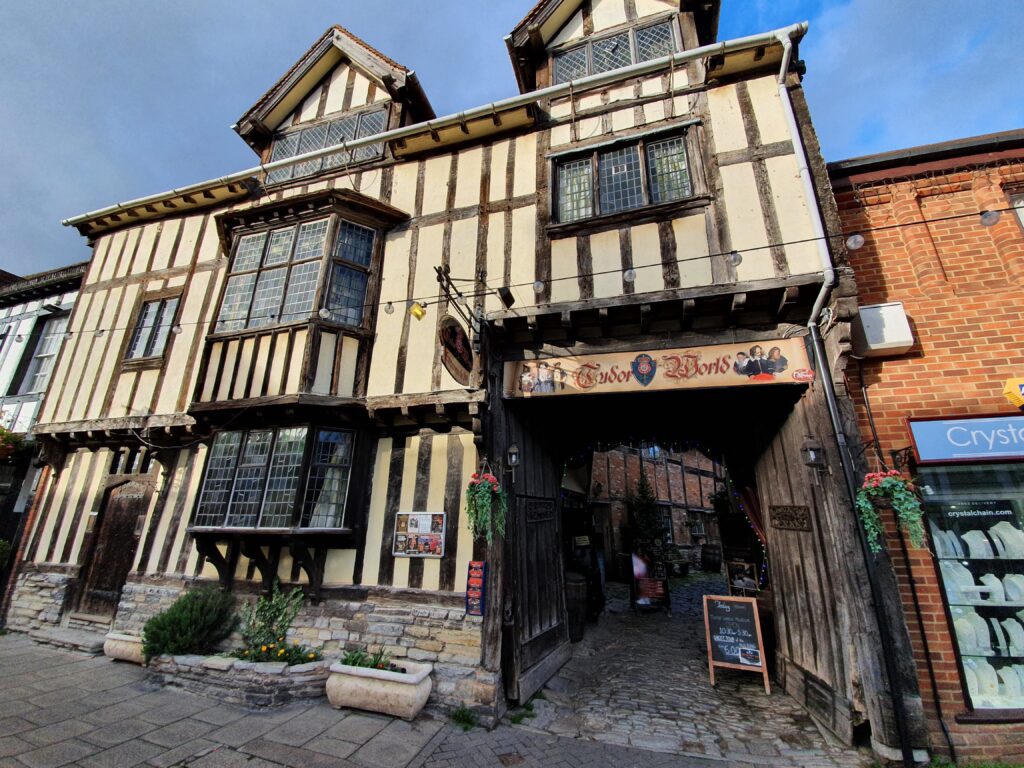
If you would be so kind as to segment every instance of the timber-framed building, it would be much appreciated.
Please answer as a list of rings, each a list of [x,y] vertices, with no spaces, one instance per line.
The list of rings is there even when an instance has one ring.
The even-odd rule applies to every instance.
[[[841,230],[801,87],[803,26],[717,43],[718,2],[684,0],[541,0],[506,39],[521,95],[438,119],[414,74],[339,26],[331,28],[234,126],[261,159],[259,168],[70,219],[95,252],[36,428],[47,466],[8,620],[13,627],[92,626],[129,634],[196,580],[215,580],[243,594],[275,580],[303,585],[311,598],[296,636],[332,652],[356,643],[435,662],[435,702],[497,714],[508,701],[526,701],[568,657],[558,506],[563,458],[599,438],[684,436],[715,451],[758,512],[772,570],[776,677],[819,721],[849,743],[866,733],[884,754],[918,737],[920,707],[903,617],[878,622],[886,576],[866,567],[848,489],[856,427],[841,378],[855,290],[835,235]],[[471,536],[464,511],[467,480],[485,461],[509,493],[508,535],[488,544]],[[467,566],[474,559],[488,563],[482,617],[466,612]]]

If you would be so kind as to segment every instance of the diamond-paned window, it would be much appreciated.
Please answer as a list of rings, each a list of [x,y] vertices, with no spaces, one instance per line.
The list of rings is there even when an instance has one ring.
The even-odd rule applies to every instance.
[[[636,40],[636,57],[638,62],[651,60],[669,55],[675,51],[675,44],[671,24],[667,22],[637,29],[635,34]]]
[[[598,153],[598,162],[600,205],[602,213],[610,213],[640,207],[643,203],[643,187],[637,146],[628,146]]]
[[[582,44],[554,53],[552,57],[552,83],[557,84],[604,72],[622,68],[640,62],[662,57],[674,53],[677,49],[671,21],[664,21],[652,25],[631,29],[608,36],[593,38]]]
[[[333,255],[333,267],[325,305],[335,322],[357,326],[362,324],[365,313],[369,270],[372,261],[374,242],[374,230],[344,221],[339,226],[339,232]]]
[[[332,120],[317,123],[282,134],[275,139],[271,155],[271,162],[282,160],[353,140],[378,134],[386,131],[388,112],[387,108],[376,108],[360,113],[341,116]],[[307,161],[268,172],[266,182],[271,184],[312,175],[324,169],[331,169],[378,158],[383,155],[384,146],[382,142],[348,151],[340,151],[322,158]]]
[[[594,150],[555,161],[556,188],[554,205],[557,223],[566,223],[601,215],[686,199],[694,194],[687,162],[685,135],[676,135],[665,138],[643,138],[632,143],[623,143],[613,147]],[[596,185],[593,177],[595,162],[597,169]]]
[[[354,445],[354,433],[348,430],[316,429],[305,425],[272,429],[223,432],[217,435],[210,449],[192,525],[202,528],[290,528],[296,526],[323,528],[341,528],[343,524]]]
[[[632,64],[629,35],[625,33],[597,40],[592,43],[592,74],[618,69]]]

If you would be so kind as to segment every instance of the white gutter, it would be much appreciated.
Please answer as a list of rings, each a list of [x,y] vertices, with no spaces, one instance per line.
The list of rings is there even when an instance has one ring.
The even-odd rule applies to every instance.
[[[321,158],[338,152],[409,137],[430,130],[436,131],[451,126],[458,126],[469,120],[493,116],[501,111],[527,106],[543,99],[561,97],[583,90],[601,87],[625,78],[653,73],[662,69],[707,57],[765,46],[780,42],[791,46],[791,37],[803,35],[807,29],[807,22],[768,32],[707,45],[611,71],[585,77],[501,100],[454,114],[357,139],[286,159],[261,165],[214,179],[125,202],[79,215],[62,221],[64,226],[76,226],[90,220],[124,212],[125,210],[159,202],[168,198],[199,192],[212,186],[237,183],[258,174]]]

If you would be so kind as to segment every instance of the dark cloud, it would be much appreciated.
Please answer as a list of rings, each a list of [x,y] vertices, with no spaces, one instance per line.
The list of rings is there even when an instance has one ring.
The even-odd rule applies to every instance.
[[[14,3],[0,1],[0,120],[4,127],[0,158],[5,178],[0,190],[1,268],[24,274],[89,257],[83,238],[58,224],[61,218],[252,166],[256,158],[229,127],[331,23],[340,23],[418,73],[439,115],[512,95],[515,85],[503,39],[535,0],[462,0],[343,2],[336,0],[218,0]],[[983,7],[967,0],[920,1],[864,0],[841,4],[791,0],[723,0],[722,37],[734,37],[810,17],[813,28],[800,54],[808,63],[807,90],[815,122],[830,159],[1020,126],[1022,101],[1013,46],[1023,30],[1024,4],[1016,0],[994,0]]]

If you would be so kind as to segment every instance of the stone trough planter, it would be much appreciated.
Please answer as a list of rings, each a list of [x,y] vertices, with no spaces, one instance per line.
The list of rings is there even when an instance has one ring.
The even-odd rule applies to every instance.
[[[334,708],[352,708],[382,713],[412,721],[426,703],[432,690],[431,665],[404,661],[400,664],[406,669],[405,673],[361,667],[350,666],[339,663],[332,664],[326,685],[327,697]]]
[[[142,641],[142,637],[111,632],[106,635],[103,647],[104,655],[112,659],[130,662],[140,665],[145,665]]]
[[[245,662],[228,656],[173,656],[165,655],[149,660],[150,678],[163,685],[177,687],[224,701],[249,707],[275,707],[299,700],[315,699],[323,696],[329,672],[329,661],[316,661],[305,664],[289,666],[283,662]]]

